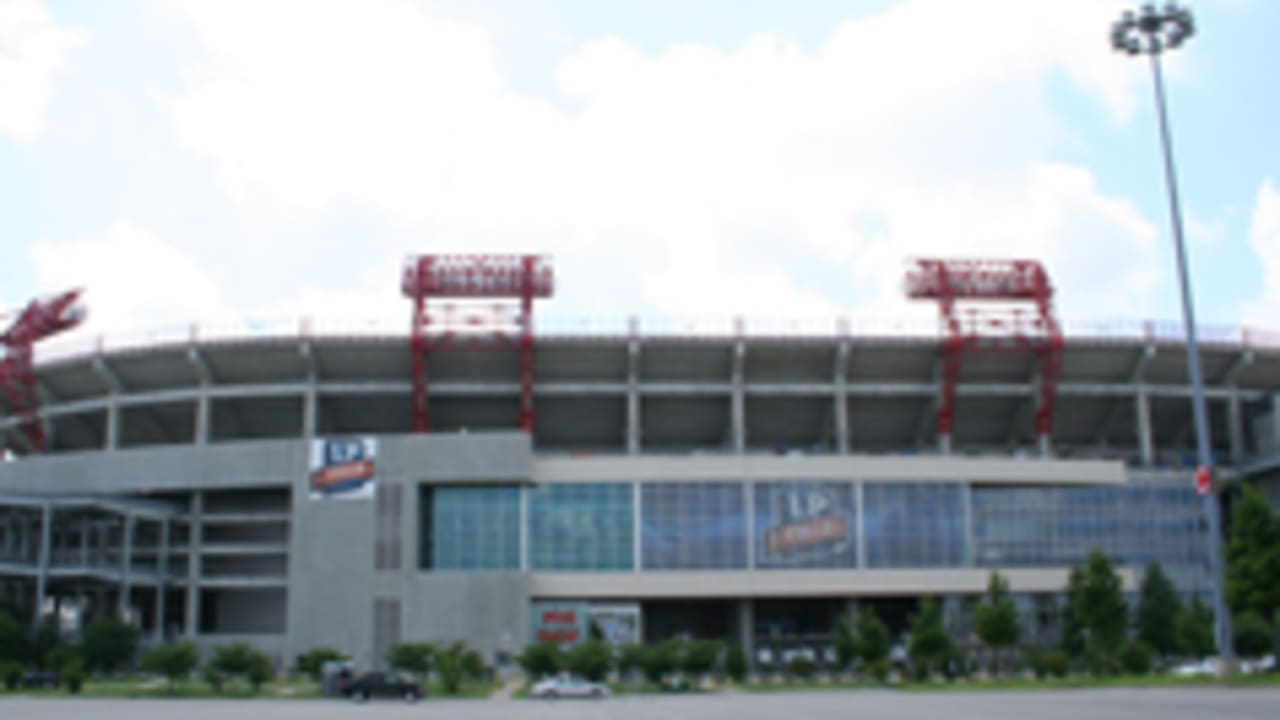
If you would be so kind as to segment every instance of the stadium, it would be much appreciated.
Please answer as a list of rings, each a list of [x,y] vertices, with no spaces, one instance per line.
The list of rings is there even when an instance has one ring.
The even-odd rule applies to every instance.
[[[827,643],[837,616],[870,605],[898,635],[922,596],[941,597],[951,632],[966,638],[969,612],[994,569],[1007,576],[1030,637],[1053,638],[1068,571],[1096,546],[1115,559],[1131,592],[1148,562],[1159,561],[1185,595],[1210,590],[1204,505],[1194,486],[1194,442],[1186,354],[1180,327],[1047,328],[1047,346],[1005,331],[1003,352],[953,352],[996,348],[971,331],[958,335],[974,342],[950,345],[946,328],[921,332],[864,328],[855,317],[822,327],[758,327],[740,320],[715,327],[650,329],[635,319],[591,331],[532,330],[530,300],[551,293],[517,271],[471,290],[426,282],[423,266],[402,288],[416,302],[410,332],[323,332],[311,321],[283,331],[219,335],[193,329],[168,338],[38,352],[32,367],[38,415],[8,403],[2,422],[7,461],[0,464],[0,593],[38,618],[53,615],[69,627],[101,614],[118,614],[136,623],[150,642],[185,637],[205,646],[246,639],[284,663],[315,646],[335,646],[371,667],[398,641],[463,641],[499,663],[536,639],[573,643],[595,626],[616,643],[680,636],[720,638],[743,647],[751,658]],[[1280,343],[1259,333],[1221,330],[1201,343],[1218,483],[1252,477],[1276,496],[1280,451]],[[488,335],[471,319],[448,325],[426,307],[429,296],[516,298],[515,319]]]

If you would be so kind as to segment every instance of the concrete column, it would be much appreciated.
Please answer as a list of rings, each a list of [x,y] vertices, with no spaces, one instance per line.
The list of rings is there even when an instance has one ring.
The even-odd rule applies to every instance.
[[[1228,398],[1227,415],[1230,449],[1230,459],[1233,465],[1242,464],[1246,455],[1242,407],[1238,387],[1232,386]]]
[[[195,490],[192,494],[189,507],[188,568],[186,603],[186,624],[185,633],[188,639],[193,639],[198,635],[200,610],[200,590],[199,581],[201,573],[199,549],[201,545],[202,527],[201,519],[203,514],[204,500],[203,491]]]
[[[848,407],[847,379],[845,370],[849,351],[849,343],[846,339],[838,345],[835,370],[833,379],[834,383],[834,421],[836,433],[835,450],[839,455],[849,454],[850,429]]]
[[[746,541],[747,545],[746,549],[747,569],[754,570],[756,566],[755,550],[756,544],[755,481],[747,480],[744,485],[745,499],[744,505],[747,523]]]
[[[51,503],[45,503],[42,508],[41,517],[41,537],[37,562],[37,570],[35,600],[33,623],[38,624],[41,619],[46,597],[51,548],[52,528],[54,513]]]
[[[1155,465],[1155,456],[1148,395],[1144,386],[1139,386],[1135,399],[1135,414],[1137,422],[1137,439],[1143,466],[1150,467]]]
[[[738,601],[738,623],[739,645],[747,659],[748,667],[754,668],[756,664],[754,648],[754,608],[753,599],[745,598]]]
[[[309,375],[303,398],[303,436],[308,440],[316,437],[318,424],[318,393],[315,375]]]
[[[157,576],[155,605],[155,624],[154,633],[156,642],[163,642],[166,617],[166,605],[165,601],[169,568],[170,522],[168,518],[159,520],[159,546],[157,556],[156,572]]]
[[[865,501],[864,482],[860,480],[855,482],[855,512],[856,562],[857,567],[861,569],[867,568],[867,537],[864,518]]]
[[[636,455],[641,452],[641,414],[639,388],[639,370],[640,344],[638,340],[632,339],[628,345],[628,353],[626,411],[626,444],[627,454]]]
[[[1052,454],[1051,437],[1047,434],[1038,434],[1037,438],[1039,455],[1043,458],[1049,458]]]
[[[124,516],[122,540],[121,577],[120,589],[117,600],[117,614],[121,619],[125,619],[130,608],[130,599],[133,550],[133,543],[136,526],[136,517],[130,513]]]
[[[745,344],[739,340],[735,345],[733,352],[731,386],[732,390],[731,403],[731,428],[733,449],[736,454],[741,454],[745,453],[746,433],[744,372]]]
[[[969,567],[974,565],[973,521],[972,504],[972,485],[966,481],[962,486],[963,535],[962,566]]]
[[[202,386],[196,402],[193,442],[197,445],[208,445],[211,435],[211,409],[212,403],[207,386]]]
[[[120,445],[120,409],[116,393],[112,392],[109,398],[106,410],[104,441],[104,449],[109,451],[118,449]]]
[[[951,454],[952,448],[952,438],[950,434],[940,434],[938,436],[938,450],[940,454],[945,455]]]

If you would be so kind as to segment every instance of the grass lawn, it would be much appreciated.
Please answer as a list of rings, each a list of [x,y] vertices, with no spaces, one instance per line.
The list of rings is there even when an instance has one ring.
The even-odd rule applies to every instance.
[[[1170,675],[1124,675],[1103,677],[1075,676],[1063,678],[1028,679],[1002,679],[982,681],[959,680],[952,682],[906,682],[883,685],[867,681],[793,682],[746,684],[741,686],[741,691],[757,693],[784,692],[798,690],[837,690],[885,688],[911,692],[974,692],[1010,690],[1051,690],[1120,687],[1237,687],[1280,686],[1280,673],[1239,675],[1224,679],[1208,676],[1181,677]]]

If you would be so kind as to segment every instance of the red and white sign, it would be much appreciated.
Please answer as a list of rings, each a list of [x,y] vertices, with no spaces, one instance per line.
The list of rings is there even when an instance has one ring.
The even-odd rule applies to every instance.
[[[1208,495],[1212,490],[1212,470],[1207,466],[1200,466],[1195,472],[1196,488],[1197,492],[1202,495]]]

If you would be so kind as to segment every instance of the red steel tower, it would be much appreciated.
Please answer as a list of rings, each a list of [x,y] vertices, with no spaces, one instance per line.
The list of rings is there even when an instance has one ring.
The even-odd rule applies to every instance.
[[[1039,361],[1038,403],[1035,415],[1035,430],[1044,448],[1052,434],[1053,412],[1063,344],[1062,330],[1053,310],[1053,286],[1042,264],[1035,260],[917,259],[906,274],[906,293],[911,299],[937,300],[944,338],[941,350],[940,396],[936,430],[943,442],[949,445],[954,429],[955,399],[962,355],[967,353],[990,352],[1031,352]]]
[[[74,327],[82,322],[86,314],[84,306],[80,300],[81,290],[77,289],[49,297],[32,300],[18,315],[16,320],[0,336],[0,346],[6,351],[0,361],[0,391],[8,402],[11,412],[19,418],[20,427],[34,453],[46,450],[46,437],[39,415],[39,403],[34,372],[33,347],[36,342]]]
[[[551,297],[554,281],[550,257],[540,255],[478,255],[424,255],[408,258],[403,269],[401,293],[413,301],[411,332],[414,431],[421,433],[430,430],[427,359],[431,353],[462,350],[516,350],[519,354],[520,398],[519,427],[532,434],[534,428],[533,395],[533,299]],[[513,308],[512,303],[470,307],[462,310],[452,305],[445,305],[440,312],[434,314],[428,302],[446,298],[474,301],[490,298],[503,298],[519,301]]]

